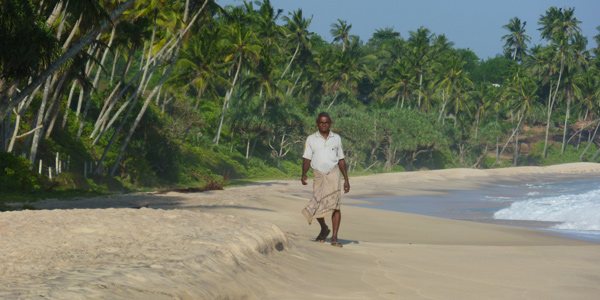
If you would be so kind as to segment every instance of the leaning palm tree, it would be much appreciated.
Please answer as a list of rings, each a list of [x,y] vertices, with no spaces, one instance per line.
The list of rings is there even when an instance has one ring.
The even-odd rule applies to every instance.
[[[515,18],[510,19],[509,23],[501,27],[507,29],[510,33],[502,37],[502,41],[506,41],[505,42],[504,48],[507,53],[512,53],[511,57],[513,60],[521,62],[524,56],[526,55],[527,43],[531,41],[531,37],[525,34],[525,29],[526,21],[522,23],[518,17],[513,17]]]

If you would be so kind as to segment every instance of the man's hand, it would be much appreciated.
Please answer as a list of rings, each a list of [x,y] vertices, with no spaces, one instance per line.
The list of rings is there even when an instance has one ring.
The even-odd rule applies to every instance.
[[[350,185],[348,181],[349,180],[345,180],[344,185],[344,193],[348,193],[350,190]]]
[[[301,181],[303,185],[307,185],[308,184],[307,181],[307,175],[302,175],[301,180]]]

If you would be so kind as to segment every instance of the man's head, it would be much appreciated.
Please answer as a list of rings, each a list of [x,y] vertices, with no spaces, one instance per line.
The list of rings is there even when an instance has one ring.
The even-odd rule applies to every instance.
[[[316,124],[319,130],[322,134],[326,134],[329,133],[330,127],[332,123],[332,121],[330,115],[326,112],[321,112],[318,116],[316,122]]]

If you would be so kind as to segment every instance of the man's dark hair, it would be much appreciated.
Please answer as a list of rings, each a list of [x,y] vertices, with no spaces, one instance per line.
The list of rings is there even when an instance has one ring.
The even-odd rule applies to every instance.
[[[322,117],[327,117],[331,123],[332,120],[331,117],[327,112],[321,112],[317,117],[317,121]]]

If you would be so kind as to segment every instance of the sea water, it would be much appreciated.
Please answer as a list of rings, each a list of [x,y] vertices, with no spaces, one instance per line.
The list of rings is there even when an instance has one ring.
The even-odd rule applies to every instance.
[[[600,179],[597,175],[593,177],[582,177],[564,176],[540,178],[530,178],[516,181],[488,184],[477,190],[447,190],[438,195],[362,199],[370,201],[375,204],[360,206],[453,219],[475,221],[536,228],[549,231],[557,235],[596,242],[600,243]]]

